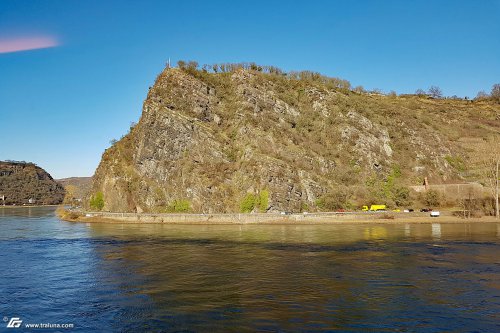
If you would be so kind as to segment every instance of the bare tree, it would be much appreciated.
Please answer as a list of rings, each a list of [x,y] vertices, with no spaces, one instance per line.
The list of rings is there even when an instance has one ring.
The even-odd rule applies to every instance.
[[[491,91],[491,94],[490,94],[493,99],[498,99],[496,100],[500,101],[500,84],[494,84]]]
[[[186,62],[182,60],[179,60],[177,63],[177,64],[180,69],[184,69],[186,65]]]
[[[189,61],[187,64],[187,69],[193,71],[195,71],[198,67],[198,62],[194,61]]]
[[[478,202],[478,198],[481,197],[481,193],[479,193],[474,189],[469,189],[467,195],[467,197],[463,197],[458,200],[458,203],[462,209],[463,213],[463,218],[470,218],[476,214],[479,207]]]
[[[500,219],[499,198],[499,190],[500,172],[499,174],[500,166],[500,151],[497,147],[496,151],[492,152],[485,164],[486,170],[485,169],[486,174],[485,174],[489,184],[492,194],[494,198],[495,206],[495,215],[497,219]]]
[[[500,145],[497,143],[500,142],[500,136],[496,135],[479,145],[476,150],[477,158],[480,175],[483,180],[489,189],[495,204],[495,215],[497,219],[500,219],[499,203],[500,185]]]
[[[417,89],[415,93],[417,95],[426,95],[426,92],[422,89]]]
[[[440,88],[436,86],[431,86],[428,91],[430,96],[434,98],[441,98],[442,96],[442,92]]]
[[[480,99],[484,99],[489,97],[487,93],[484,91],[479,91],[476,96],[475,99],[480,100]]]
[[[365,88],[364,90],[363,86],[359,85],[360,86],[355,87],[353,90],[358,93],[363,93],[365,92]]]

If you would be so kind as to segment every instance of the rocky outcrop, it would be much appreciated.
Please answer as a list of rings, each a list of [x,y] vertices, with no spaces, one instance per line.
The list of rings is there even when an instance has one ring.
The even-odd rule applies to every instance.
[[[172,68],[162,71],[144,102],[141,118],[128,134],[105,152],[93,178],[92,193],[103,192],[105,211],[163,211],[176,202],[188,202],[193,212],[240,212],[242,202],[249,193],[258,199],[260,193],[269,193],[266,203],[255,204],[255,211],[288,211],[317,210],[318,199],[342,187],[362,187],[368,179],[379,179],[383,182],[397,168],[401,183],[419,184],[423,175],[438,181],[463,177],[446,160],[446,156],[465,156],[466,152],[453,141],[467,125],[462,121],[478,116],[471,104],[424,99],[413,96],[403,97],[373,96],[330,87],[326,84],[243,69],[218,74]],[[486,105],[480,117],[492,119],[500,112],[498,106]],[[489,132],[500,129],[499,122],[491,119]],[[364,193],[354,193],[354,199],[363,197]]]
[[[5,205],[26,205],[30,204],[43,205],[50,205],[59,204],[63,202],[65,191],[62,185],[56,182],[46,171],[32,163],[7,161],[7,162],[0,161],[0,197],[5,196]],[[0,200],[0,204],[4,204],[3,200]]]

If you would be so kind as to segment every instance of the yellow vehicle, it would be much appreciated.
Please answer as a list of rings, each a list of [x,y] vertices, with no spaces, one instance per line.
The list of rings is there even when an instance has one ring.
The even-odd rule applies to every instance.
[[[362,211],[374,211],[387,210],[386,205],[371,205],[369,209],[368,206],[364,206],[362,207]]]

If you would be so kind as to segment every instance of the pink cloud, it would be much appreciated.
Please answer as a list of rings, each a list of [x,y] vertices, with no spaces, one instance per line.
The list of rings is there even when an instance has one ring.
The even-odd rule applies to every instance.
[[[41,49],[55,47],[59,45],[59,42],[54,37],[48,36],[38,36],[36,37],[32,37],[5,39],[0,39],[0,53],[9,53],[23,51]]]

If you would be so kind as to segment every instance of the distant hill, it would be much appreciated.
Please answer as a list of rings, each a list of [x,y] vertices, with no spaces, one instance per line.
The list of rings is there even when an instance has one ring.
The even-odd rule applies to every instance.
[[[423,95],[387,95],[350,88],[349,82],[310,72],[286,73],[272,67],[228,65],[224,64],[199,70],[196,65],[164,69],[148,93],[139,122],[131,126],[130,132],[105,151],[94,176],[92,191],[95,202],[104,200],[103,209],[113,211],[167,211],[220,212],[313,211],[346,208],[369,203],[386,203],[392,207],[408,206],[409,186],[422,184],[425,177],[433,184],[471,181],[470,160],[475,155],[484,155],[487,151],[464,144],[470,141],[498,144],[500,129],[500,104],[492,100],[473,101],[455,98],[434,98]]]
[[[5,196],[5,205],[19,205],[28,204],[41,205],[62,204],[65,193],[64,187],[53,179],[50,174],[33,163],[26,162],[6,161],[0,161],[0,197]],[[1,199],[0,204],[4,203]]]
[[[58,179],[56,181],[62,185],[63,185],[67,192],[70,197],[77,199],[81,199],[85,197],[88,193],[90,189],[92,181],[92,177],[72,177],[68,178]]]

